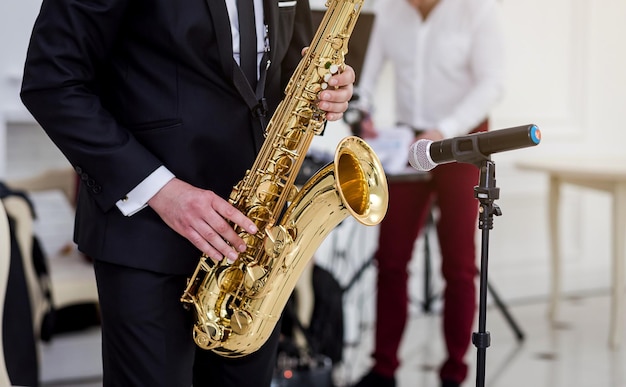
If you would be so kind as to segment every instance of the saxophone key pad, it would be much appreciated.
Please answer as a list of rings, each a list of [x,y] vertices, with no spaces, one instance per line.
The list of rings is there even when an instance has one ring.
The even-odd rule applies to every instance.
[[[230,326],[234,334],[242,335],[246,333],[249,329],[249,328],[252,323],[252,318],[249,313],[243,310],[239,309],[234,311],[231,319]]]
[[[264,279],[267,273],[267,270],[260,266],[255,264],[251,264],[246,267],[245,274],[243,282],[245,289],[253,294],[260,292],[263,288],[265,283]]]

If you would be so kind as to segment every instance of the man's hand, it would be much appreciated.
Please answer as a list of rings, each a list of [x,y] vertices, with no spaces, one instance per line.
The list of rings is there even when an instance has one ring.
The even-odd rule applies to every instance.
[[[174,178],[169,182],[154,196],[149,200],[148,205],[153,208],[168,226],[187,239],[202,252],[215,261],[219,261],[225,257],[232,262],[237,258],[238,252],[246,251],[246,244],[237,234],[229,222],[240,226],[251,234],[257,233],[257,229],[254,223],[236,208],[213,192],[197,188],[178,179]]]
[[[319,93],[319,108],[327,112],[326,117],[326,121],[336,121],[341,119],[348,107],[348,103],[352,97],[353,93],[353,87],[356,77],[354,70],[351,66],[345,64],[343,71],[334,74],[327,82],[329,88]],[[306,55],[309,47],[304,47],[301,52],[302,56]]]
[[[319,93],[319,108],[327,112],[326,117],[327,121],[335,121],[341,119],[348,107],[348,103],[352,97],[353,93],[353,84],[355,80],[355,73],[352,67],[348,65],[346,65],[343,71],[333,75],[328,81],[329,88]]]

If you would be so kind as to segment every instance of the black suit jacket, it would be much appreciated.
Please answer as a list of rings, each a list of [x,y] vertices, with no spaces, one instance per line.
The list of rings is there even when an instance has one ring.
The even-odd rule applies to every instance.
[[[182,180],[227,197],[233,186],[252,165],[263,138],[261,127],[244,101],[254,97],[250,87],[239,90],[233,80],[239,69],[233,59],[229,18],[224,0],[44,0],[31,37],[25,68],[21,96],[25,105],[74,167],[81,179],[75,227],[75,239],[82,251],[96,259],[165,273],[186,274],[194,270],[200,255],[193,245],[167,226],[149,207],[130,217],[124,217],[114,204],[159,166],[164,165]],[[271,65],[267,73],[265,93],[272,112],[283,96],[284,88],[301,57],[301,49],[309,44],[312,34],[309,4],[306,0],[290,1],[264,0],[266,23],[269,27]]]

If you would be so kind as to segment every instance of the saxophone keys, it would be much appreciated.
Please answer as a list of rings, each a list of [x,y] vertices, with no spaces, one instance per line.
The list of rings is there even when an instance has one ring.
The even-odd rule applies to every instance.
[[[252,318],[248,312],[244,310],[238,309],[233,312],[230,323],[230,327],[234,333],[240,335],[244,335],[249,329],[252,323]]]
[[[293,244],[293,239],[291,235],[285,227],[278,225],[279,226],[274,226],[267,230],[267,237],[264,244],[265,250],[268,255],[273,258],[277,258],[282,254],[284,250]]]
[[[207,350],[214,348],[222,339],[221,331],[217,325],[213,323],[206,323],[203,327],[197,326],[199,325],[194,325],[193,332],[193,338],[195,343],[202,349]]]
[[[265,284],[264,279],[268,271],[256,264],[251,264],[246,266],[245,274],[243,282],[246,290],[252,295],[257,295],[263,288]]]
[[[271,213],[267,206],[261,205],[256,205],[247,210],[247,216],[252,220],[253,220],[259,230],[264,230],[271,218]],[[259,201],[268,199],[269,195],[268,190],[263,189],[258,192],[257,197]],[[249,247],[253,244],[248,243],[254,241],[242,237],[246,242]]]
[[[239,289],[242,283],[243,279],[243,272],[239,267],[235,266],[229,266],[218,274],[218,278],[217,280],[221,291],[226,293],[233,294]]]
[[[275,167],[275,171],[276,175],[280,176],[284,176],[288,171],[292,169],[294,163],[293,158],[285,154],[285,155],[280,156],[276,161]],[[286,145],[293,145],[290,143]]]
[[[288,150],[292,151],[296,150],[302,139],[304,131],[301,126],[297,126],[289,129],[285,135],[283,141],[283,147]],[[293,164],[293,160],[291,157],[289,167]]]
[[[300,191],[298,187],[294,185],[293,184],[290,190],[289,188],[289,192],[287,194],[287,200],[290,202],[292,202],[296,197],[299,192]]]
[[[259,184],[256,194],[256,196],[259,202],[265,204],[272,203],[275,199],[279,197],[280,192],[280,188],[277,183],[271,180],[265,180]],[[262,217],[269,216],[269,211],[265,211],[267,212],[256,214],[256,216]],[[267,210],[267,208],[263,207],[258,210]]]
[[[244,241],[249,251],[251,247],[254,247],[256,239],[256,236],[243,231],[238,234]]]

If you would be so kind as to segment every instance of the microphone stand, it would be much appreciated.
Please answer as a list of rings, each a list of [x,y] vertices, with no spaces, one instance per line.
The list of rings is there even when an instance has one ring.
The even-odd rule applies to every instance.
[[[478,228],[482,230],[480,282],[479,305],[479,313],[478,332],[474,332],[472,336],[472,342],[477,349],[476,387],[484,387],[485,381],[486,349],[490,346],[491,339],[490,334],[486,329],[486,304],[488,288],[488,258],[489,232],[493,227],[493,216],[499,216],[502,214],[500,209],[493,201],[499,198],[499,189],[496,185],[495,174],[495,164],[488,158],[474,164],[480,168],[479,185],[474,188],[474,196],[480,201],[479,212],[479,223]]]

